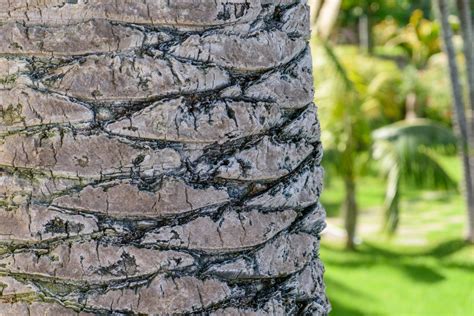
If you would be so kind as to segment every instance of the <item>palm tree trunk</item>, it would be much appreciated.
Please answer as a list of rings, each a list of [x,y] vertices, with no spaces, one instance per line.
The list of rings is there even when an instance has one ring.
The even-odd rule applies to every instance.
[[[470,2],[467,0],[457,0],[457,5],[460,17],[461,25],[461,30],[464,44],[463,46],[466,65],[467,70],[468,88],[469,99],[470,107],[467,108],[467,116],[469,131],[469,144],[471,149],[470,156],[471,183],[474,185],[474,112],[474,42],[473,27]],[[474,213],[470,216],[474,219]],[[474,237],[474,233],[470,235]]]
[[[471,8],[469,0],[457,0],[457,8],[458,8],[461,25],[461,31],[464,45],[463,46],[467,70],[468,86],[469,95],[470,107],[471,112],[474,112],[474,42],[472,17],[471,12]]]
[[[344,216],[345,227],[347,235],[346,242],[346,248],[353,251],[356,247],[355,241],[358,212],[358,209],[356,199],[356,184],[353,177],[345,177],[344,180],[346,197],[344,207]]]
[[[0,0],[0,87],[0,315],[146,315],[191,314],[326,315],[329,310],[322,279],[323,267],[318,255],[319,235],[325,224],[324,211],[318,202],[322,179],[320,138],[313,100],[311,58],[307,42],[309,31],[309,12],[305,3],[283,6],[267,1],[208,1],[197,4],[188,0],[100,1],[69,0],[41,1],[26,6],[22,0]]]
[[[448,20],[448,8],[445,0],[435,0],[435,1],[442,27],[444,47],[448,57],[450,78],[452,87],[453,101],[455,116],[455,124],[459,137],[460,149],[464,174],[464,186],[467,204],[468,215],[467,238],[469,241],[474,242],[474,187],[472,181],[470,162],[473,152],[473,148],[470,148],[469,137],[469,128],[467,122],[461,82],[456,59],[456,55],[452,40],[452,32]]]

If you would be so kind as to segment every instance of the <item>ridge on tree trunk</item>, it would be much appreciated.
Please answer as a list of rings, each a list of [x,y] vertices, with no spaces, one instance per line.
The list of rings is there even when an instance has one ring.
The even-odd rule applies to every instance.
[[[319,235],[325,225],[325,212],[319,201],[322,185],[320,132],[313,97],[312,64],[309,48],[309,11],[305,1],[291,0],[180,1],[150,0],[0,0],[0,315],[160,315],[192,313],[210,315],[325,315],[330,311],[322,278],[324,269],[319,258]]]

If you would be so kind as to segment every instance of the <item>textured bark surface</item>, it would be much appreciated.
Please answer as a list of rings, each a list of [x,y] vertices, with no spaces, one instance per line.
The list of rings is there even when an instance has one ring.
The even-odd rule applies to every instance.
[[[309,14],[305,2],[292,0],[176,1],[154,0],[0,0],[0,315],[158,315],[191,313],[217,315],[327,315],[329,306],[324,293],[323,268],[318,255],[319,234],[324,227],[325,213],[318,201],[322,183],[321,150],[312,86],[311,56],[307,42],[309,35]]]

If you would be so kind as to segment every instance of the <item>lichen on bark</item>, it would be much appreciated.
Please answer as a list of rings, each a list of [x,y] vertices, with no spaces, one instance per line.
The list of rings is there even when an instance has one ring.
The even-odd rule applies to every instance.
[[[0,0],[0,315],[157,315],[182,314],[229,315],[327,315],[329,308],[323,281],[323,267],[319,257],[319,235],[325,224],[325,212],[319,202],[322,184],[320,132],[313,97],[311,57],[308,44],[308,8],[303,0],[166,1],[96,0]]]

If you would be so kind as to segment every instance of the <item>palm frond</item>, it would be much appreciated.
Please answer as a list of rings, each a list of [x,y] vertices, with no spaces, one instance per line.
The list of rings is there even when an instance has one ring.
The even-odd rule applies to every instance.
[[[435,153],[425,148],[420,148],[419,150],[413,151],[404,150],[401,153],[400,161],[401,173],[400,177],[404,183],[419,188],[448,190],[457,188],[457,184],[442,166],[439,162]]]
[[[448,190],[457,188],[457,184],[438,161],[436,152],[455,152],[456,138],[450,129],[428,120],[417,120],[413,122],[402,121],[373,131],[373,143],[372,154],[382,172],[387,178],[387,183],[385,203],[385,228],[391,235],[395,232],[399,219],[399,204],[401,183],[412,185],[418,188],[427,188]]]
[[[346,70],[337,56],[334,50],[331,46],[328,41],[320,40],[321,44],[327,57],[327,61],[330,62],[333,67],[335,73],[341,80],[344,84],[346,91],[354,91],[355,87]]]
[[[401,121],[378,129],[373,132],[372,136],[375,141],[384,140],[394,142],[402,140],[410,145],[412,149],[417,149],[422,146],[428,148],[440,151],[447,154],[454,154],[456,151],[456,147],[457,139],[453,132],[448,128],[436,122],[425,119],[415,119],[417,120],[405,121]]]

